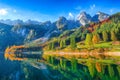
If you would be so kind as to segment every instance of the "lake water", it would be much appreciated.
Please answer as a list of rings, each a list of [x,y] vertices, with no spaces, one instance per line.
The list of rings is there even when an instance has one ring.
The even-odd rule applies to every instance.
[[[56,59],[52,57],[46,58],[48,59],[42,62],[35,59],[30,59],[22,61],[15,61],[5,60],[3,54],[4,53],[0,53],[0,80],[119,80],[120,78],[120,66],[116,64],[100,63],[91,61],[83,62],[78,64],[75,59],[73,59],[70,61],[69,61],[65,59]]]

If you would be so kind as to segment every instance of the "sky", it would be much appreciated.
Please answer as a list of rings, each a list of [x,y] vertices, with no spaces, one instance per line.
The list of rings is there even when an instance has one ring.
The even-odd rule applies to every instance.
[[[37,20],[42,22],[50,20],[51,21],[55,21],[61,16],[63,16],[67,18],[68,19],[72,18],[76,18],[79,13],[83,11],[85,11],[91,15],[92,16],[94,15],[99,11],[112,15],[111,14],[117,13],[115,12],[120,12],[120,0],[0,0],[0,19],[11,19],[13,20],[20,19],[25,21],[29,19],[33,20]]]

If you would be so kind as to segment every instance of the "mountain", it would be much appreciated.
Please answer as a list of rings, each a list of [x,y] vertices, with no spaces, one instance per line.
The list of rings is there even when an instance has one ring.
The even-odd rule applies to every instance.
[[[109,15],[105,13],[98,11],[100,12],[95,13],[97,14],[93,16],[92,19],[93,22],[97,22],[105,20],[105,19],[109,18]]]
[[[41,22],[33,20],[29,20],[31,19],[28,20],[23,23],[26,24],[41,24]]]
[[[58,29],[62,31],[62,30],[66,30],[67,28],[67,19],[66,18],[62,16],[63,17],[59,17],[58,21],[56,21],[56,25]]]
[[[77,19],[83,26],[90,23],[91,21],[91,16],[85,12],[81,12],[78,16]]]
[[[92,49],[97,50],[95,49],[100,49],[102,48],[106,50],[106,48],[109,49],[111,49],[111,45],[112,46],[120,45],[119,40],[120,42],[120,13],[117,13],[113,15],[109,16],[107,14],[103,13],[101,13],[97,14],[98,17],[97,18],[99,22],[87,24],[87,28],[85,24],[85,26],[83,26],[73,29],[63,31],[58,37],[54,37],[50,39],[46,42],[42,44],[43,49],[48,50],[66,51],[68,51],[68,52],[72,50],[74,51],[76,50],[80,51],[82,50],[84,51],[85,49],[88,50],[88,48],[90,48],[90,45]],[[105,45],[105,46],[103,45],[104,43]],[[100,45],[99,47],[97,46]],[[88,46],[89,46],[89,47],[85,47]],[[94,44],[94,48],[93,46]],[[114,48],[113,46],[112,48]],[[106,43],[108,44],[105,44]]]
[[[68,37],[72,34],[76,35],[78,37],[82,36],[81,40],[84,40],[85,38],[86,33],[89,32],[89,31],[85,25],[87,24],[89,25],[87,26],[92,26],[88,24],[90,23],[93,22],[97,22],[106,20],[107,18],[111,18],[111,16],[109,17],[110,16],[104,13],[100,12],[99,12],[95,15],[92,17],[88,14],[85,12],[81,12],[83,13],[80,13],[77,20],[71,19],[66,19],[65,17],[61,16],[57,21],[53,22],[48,21],[44,22],[42,22],[31,20],[25,21],[25,22],[21,20],[9,20],[11,19],[5,20],[0,20],[1,24],[0,22],[0,41],[1,45],[0,46],[0,50],[4,50],[7,46],[16,45],[27,43],[31,43],[33,41],[38,42],[42,42],[40,41],[44,42],[50,39],[57,37]],[[119,17],[117,16],[116,18],[116,15],[114,20],[117,20],[115,19]],[[89,29],[94,30],[94,29],[88,27]],[[78,40],[80,39],[79,37]],[[80,27],[81,26],[83,27]]]
[[[59,18],[56,22],[56,27],[59,28],[57,29],[61,31],[73,29],[79,27],[80,27],[80,25],[79,21],[69,19],[68,21],[65,17],[59,17]]]
[[[6,19],[6,20],[1,19],[0,22],[8,25],[15,25],[19,24],[23,25],[28,24],[40,24],[42,23],[38,21],[30,20],[24,21],[19,19],[15,20]]]
[[[98,11],[100,12],[98,12],[92,17],[88,14],[86,12],[82,12],[78,15],[77,19],[80,23],[81,24],[84,26],[87,24],[91,23],[92,22],[97,22],[102,21],[110,17],[109,16],[109,15],[105,13]]]
[[[8,19],[6,20],[0,20],[0,22],[5,24],[10,25],[23,24],[24,22],[23,21],[18,19],[19,20],[12,20]]]
[[[19,36],[15,34],[11,31],[12,27],[12,26],[1,23],[0,24],[0,50],[4,50],[7,46],[15,45],[13,44],[20,45],[21,43],[21,39],[23,38],[17,37]]]

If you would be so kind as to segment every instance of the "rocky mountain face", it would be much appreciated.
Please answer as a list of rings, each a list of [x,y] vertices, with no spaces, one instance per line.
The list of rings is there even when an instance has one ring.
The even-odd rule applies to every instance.
[[[68,20],[64,17],[58,17],[60,18],[56,21],[56,25],[57,29],[61,31],[73,29],[79,27],[80,27],[81,23],[80,25],[79,21],[71,20],[72,19]]]
[[[85,12],[81,12],[78,16],[77,20],[81,23],[79,24],[82,24],[84,27],[87,23],[88,24],[91,22],[97,22],[102,21],[110,17],[109,16],[109,15],[102,12],[97,12],[93,17],[88,14]]]
[[[55,31],[55,26],[54,28],[50,22],[44,22],[44,23],[37,25],[39,24],[23,24],[9,25],[1,23],[0,24],[0,50],[4,50],[7,46],[16,45],[25,44],[23,43],[28,43],[33,40],[40,38],[46,35],[47,35],[47,34],[50,30],[50,28],[52,33],[54,29]]]
[[[108,14],[101,12],[99,12],[97,13],[99,21],[102,21],[108,18],[110,16]]]
[[[17,45],[18,43],[18,45],[22,43],[21,42],[22,38],[20,37],[16,34],[15,34],[11,31],[12,27],[12,26],[1,23],[0,24],[0,50],[3,50],[8,46],[15,44]]]
[[[0,20],[0,50],[3,49],[3,50],[8,46],[16,44],[15,45],[21,44],[28,43],[34,40],[44,40],[43,42],[48,40],[49,38],[58,36],[64,32],[64,31],[74,29],[80,27],[82,24],[83,26],[90,23],[91,22],[96,22],[101,21],[109,17],[110,16],[104,13],[100,12],[99,12],[94,16],[92,17],[88,14],[85,12],[81,12],[83,13],[80,13],[77,19],[78,20],[71,19],[67,19],[64,17],[58,17],[60,18],[56,21],[54,22],[53,23],[49,21],[43,22],[36,21],[30,20],[23,22],[25,21],[19,20]]]
[[[109,16],[109,15],[105,13],[101,12],[97,12],[96,15],[93,16],[92,21],[95,22],[102,21],[110,17]]]
[[[90,23],[92,18],[91,17],[90,15],[85,12],[81,12],[78,16],[77,20],[80,21],[80,22],[83,26]]]
[[[1,19],[0,22],[8,25],[14,25],[19,24],[23,25],[28,24],[40,24],[42,23],[38,21],[30,20],[24,21],[19,19],[15,20],[11,20],[9,19],[5,20]]]

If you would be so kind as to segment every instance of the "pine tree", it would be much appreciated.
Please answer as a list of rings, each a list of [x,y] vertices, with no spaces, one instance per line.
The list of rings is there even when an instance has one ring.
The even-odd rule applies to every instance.
[[[70,39],[70,44],[72,50],[73,48],[73,51],[76,47],[75,35],[74,37],[73,35]]]
[[[66,40],[63,40],[63,46],[66,47]]]
[[[108,41],[108,35],[106,31],[103,31],[102,33],[103,41]]]
[[[49,43],[48,47],[49,51],[50,49],[51,51],[52,43]]]
[[[111,31],[111,40],[113,41],[117,41],[117,39],[116,35],[114,31]]]
[[[90,33],[89,32],[86,36],[85,44],[87,45],[91,45],[92,43],[92,34]]]
[[[52,42],[51,47],[52,51],[53,50],[55,49],[55,44],[56,43]]]
[[[60,48],[62,49],[64,45],[63,44],[63,40],[61,40],[60,43]]]
[[[113,67],[110,65],[108,65],[108,68],[109,76],[112,77],[115,75]]]

